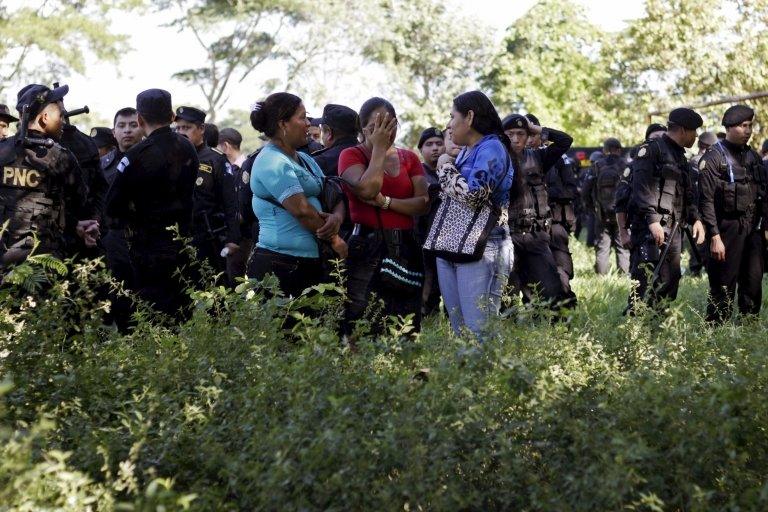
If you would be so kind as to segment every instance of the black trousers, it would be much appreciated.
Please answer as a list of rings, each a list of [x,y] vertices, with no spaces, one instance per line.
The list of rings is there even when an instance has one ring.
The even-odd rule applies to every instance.
[[[352,235],[349,240],[349,254],[347,260],[347,301],[342,332],[349,336],[354,330],[355,322],[370,314],[379,313],[378,320],[371,318],[375,325],[374,329],[381,326],[383,318],[393,315],[405,316],[413,313],[416,331],[420,330],[421,320],[422,291],[417,289],[410,293],[406,293],[388,288],[381,281],[379,271],[387,250],[386,245],[379,231],[361,235]],[[415,239],[412,232],[404,231],[403,243],[401,249],[403,256],[408,260],[423,257],[421,248]],[[375,300],[380,300],[383,304],[383,310],[377,312],[375,307],[370,307]]]
[[[514,247],[514,260],[513,271],[510,277],[513,287],[517,287],[522,294],[525,302],[531,302],[537,300],[543,300],[555,307],[571,307],[576,305],[576,299],[567,281],[563,283],[555,258],[550,247],[551,238],[547,231],[537,231],[530,233],[515,233],[511,235]]]
[[[126,289],[133,289],[134,270],[131,261],[130,253],[124,229],[108,229],[101,239],[101,243],[106,255],[106,266],[116,280],[124,285]],[[105,324],[114,321],[121,331],[127,331],[133,306],[131,299],[109,291],[108,295],[112,303],[111,311],[105,318]]]
[[[132,287],[140,298],[148,302],[156,311],[165,313],[178,322],[189,318],[191,301],[187,289],[190,284],[190,261],[181,243],[173,240],[166,234],[134,237],[129,243],[131,261],[134,273]]]
[[[260,280],[269,274],[273,274],[277,277],[281,291],[287,296],[298,297],[305,289],[321,282],[322,278],[322,266],[319,258],[305,258],[279,253],[255,246],[248,262],[247,274],[248,278]]]
[[[574,275],[573,259],[569,247],[569,230],[567,225],[559,222],[552,223],[550,237],[550,247],[558,269],[560,276],[565,288],[569,288],[569,283]]]
[[[707,321],[721,323],[731,318],[734,300],[738,293],[738,307],[741,314],[757,315],[760,311],[762,296],[762,278],[764,267],[763,253],[765,244],[762,231],[752,229],[749,225],[740,224],[739,220],[722,220],[718,224],[722,241],[725,246],[725,261],[719,262],[710,257],[707,263],[707,270],[710,286],[710,293],[707,310]]]
[[[669,240],[669,227],[665,228],[668,243],[672,243],[664,261],[660,262],[660,258],[663,248],[656,245],[647,227],[633,225],[631,231],[630,272],[631,278],[637,282],[634,293],[630,293],[627,311],[631,313],[635,309],[637,300],[645,301],[649,306],[653,307],[663,300],[674,300],[677,296],[681,274],[681,233],[678,229],[674,238]],[[651,283],[651,278],[657,265],[660,265],[658,277],[655,283]]]

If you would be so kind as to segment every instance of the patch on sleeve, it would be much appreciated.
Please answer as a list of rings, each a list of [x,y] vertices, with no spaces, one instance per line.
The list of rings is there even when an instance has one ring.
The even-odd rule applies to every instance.
[[[208,164],[200,163],[199,166],[199,171],[209,173],[213,172],[212,171],[212,166]]]
[[[647,146],[643,145],[645,146],[641,146],[639,150],[638,149],[637,157],[640,158],[644,157],[647,153]]]
[[[117,165],[116,170],[121,173],[124,172],[125,168],[130,164],[129,159],[125,156],[124,156]]]
[[[230,163],[227,162],[225,165],[225,170],[227,174],[232,175],[233,173],[233,169]]]
[[[197,186],[201,186],[202,185],[204,181],[203,177],[198,177],[196,180],[196,184]]]
[[[250,177],[248,171],[243,171],[242,176],[242,180],[245,185],[249,184]]]
[[[631,172],[629,167],[625,168],[623,175],[624,178],[628,178]]]
[[[706,165],[706,161],[702,158],[699,163],[699,170],[702,171],[705,169]]]

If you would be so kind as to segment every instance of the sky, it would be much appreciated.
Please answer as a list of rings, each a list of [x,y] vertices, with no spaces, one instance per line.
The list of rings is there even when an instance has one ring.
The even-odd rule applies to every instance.
[[[205,107],[202,94],[193,87],[171,79],[173,72],[196,66],[203,53],[189,33],[179,33],[174,29],[161,26],[174,16],[170,13],[122,13],[112,25],[113,29],[130,35],[129,44],[133,49],[125,54],[117,65],[91,62],[85,75],[60,76],[59,82],[70,85],[70,92],[65,102],[70,109],[87,104],[99,119],[111,119],[112,113],[125,106],[133,106],[137,92],[154,87],[164,88],[172,93],[175,106],[186,105]],[[537,0],[447,0],[456,2],[453,7],[480,18],[494,30],[489,37],[494,42],[503,35],[504,29],[535,4]],[[607,30],[620,30],[626,21],[641,16],[643,7],[643,0],[576,0],[586,8],[591,21]],[[283,75],[279,66],[272,64],[263,66],[249,76],[247,80],[231,88],[230,97],[220,118],[226,116],[226,109],[246,109],[261,96],[258,85],[262,80]],[[331,94],[332,102],[356,106],[377,91],[364,90],[363,85],[350,85],[344,84]],[[322,106],[307,104],[309,114],[320,113]],[[10,8],[26,2],[22,0],[12,0],[6,3]],[[10,105],[15,104],[15,97],[6,99]],[[364,80],[354,80],[352,84],[361,84]]]

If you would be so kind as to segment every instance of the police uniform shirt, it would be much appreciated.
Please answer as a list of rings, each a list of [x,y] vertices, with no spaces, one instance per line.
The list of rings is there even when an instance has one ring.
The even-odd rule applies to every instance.
[[[117,174],[108,195],[106,211],[108,216],[127,223],[133,232],[161,234],[170,236],[165,228],[178,223],[181,235],[188,235],[192,216],[192,200],[199,164],[196,150],[188,139],[173,132],[168,125],[154,131],[142,141],[130,148],[117,165]]]
[[[77,160],[88,189],[88,208],[91,213],[91,218],[101,219],[103,212],[108,188],[108,184],[101,171],[100,159],[98,149],[92,138],[82,132],[73,125],[65,123],[60,143],[72,153]]]
[[[62,226],[59,219],[50,219],[51,227],[73,235],[78,221],[90,218],[93,212],[89,210],[87,202],[87,187],[80,168],[75,158],[70,151],[57,144],[51,149],[42,148],[21,150],[16,146],[18,134],[0,141],[0,164],[2,164],[2,180],[0,184],[0,204],[2,212],[0,223],[10,219],[8,229],[4,235],[5,241],[11,245],[20,239],[31,234],[37,220],[32,218],[29,212],[35,209],[63,209],[64,217]],[[52,233],[38,233],[45,248],[49,244],[57,244],[59,240],[45,240],[46,236]],[[30,129],[27,136],[37,138],[46,138],[45,134]]]
[[[577,197],[579,188],[575,170],[575,162],[564,154],[560,158],[547,172],[546,179],[550,202],[567,203],[571,202]]]
[[[226,226],[226,243],[238,243],[241,237],[238,218],[238,206],[236,176],[233,168],[224,155],[218,150],[203,144],[198,150],[199,166],[195,183],[193,217],[193,228],[196,236],[204,237],[208,234],[205,219],[207,215],[209,223],[213,224],[213,216],[223,216]]]
[[[763,227],[768,227],[768,204],[765,191],[766,179],[765,169],[758,154],[747,145],[739,146],[724,140],[709,148],[699,161],[698,168],[700,175],[700,202],[701,218],[710,237],[719,233],[718,221],[727,216],[734,218],[743,218],[747,221],[755,223],[761,215]]]
[[[633,207],[632,212],[635,222],[642,220],[648,225],[665,220],[665,216],[669,216],[667,220],[671,220],[672,217],[692,223],[699,218],[698,210],[695,200],[695,194],[690,182],[689,164],[686,158],[684,149],[666,134],[641,145],[632,166],[632,191],[630,201]],[[673,161],[679,170],[673,201],[682,205],[683,211],[668,212],[660,211],[661,194],[659,173],[667,159]],[[683,215],[682,219],[676,215]]]
[[[359,143],[356,137],[348,137],[336,141],[329,147],[315,152],[311,155],[323,172],[325,176],[338,176],[338,161],[341,153],[344,149],[358,145]]]
[[[117,148],[115,148],[100,158],[100,164],[102,173],[108,185],[111,186],[117,174],[117,167],[124,154]]]

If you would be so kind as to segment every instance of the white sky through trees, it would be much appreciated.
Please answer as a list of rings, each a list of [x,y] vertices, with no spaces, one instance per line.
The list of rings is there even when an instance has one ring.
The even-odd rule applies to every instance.
[[[73,108],[88,104],[96,119],[110,120],[115,111],[125,106],[134,106],[136,94],[142,90],[153,87],[165,88],[172,93],[175,107],[182,104],[205,107],[202,95],[196,88],[171,79],[172,73],[195,66],[203,56],[202,51],[189,33],[177,33],[175,29],[160,26],[172,18],[171,14],[145,12],[133,14],[119,13],[113,16],[111,23],[105,23],[105,29],[127,34],[132,50],[123,55],[119,64],[95,63],[93,57],[89,57],[89,67],[84,75],[59,76],[59,81],[70,85],[70,92],[66,99],[67,107]],[[501,38],[505,28],[535,4],[535,0],[448,0],[448,4],[463,15],[475,16],[496,31],[496,37],[488,43],[493,44]],[[626,21],[641,16],[643,7],[643,0],[576,0],[585,7],[591,21],[607,30],[620,30]],[[235,82],[229,92],[230,98],[217,118],[224,119],[229,110],[245,110],[262,95],[257,84],[268,78],[283,78],[280,64],[266,63],[242,83]],[[340,88],[329,92],[329,101],[346,104],[356,109],[367,98],[382,92],[367,89],[360,79],[360,86]],[[8,88],[2,101],[14,107],[17,88]],[[23,0],[11,0],[3,2],[10,10],[27,3]],[[322,105],[307,104],[310,115],[321,115]],[[450,27],[435,27],[443,31],[450,37]],[[366,70],[359,68],[352,71],[362,75]]]

